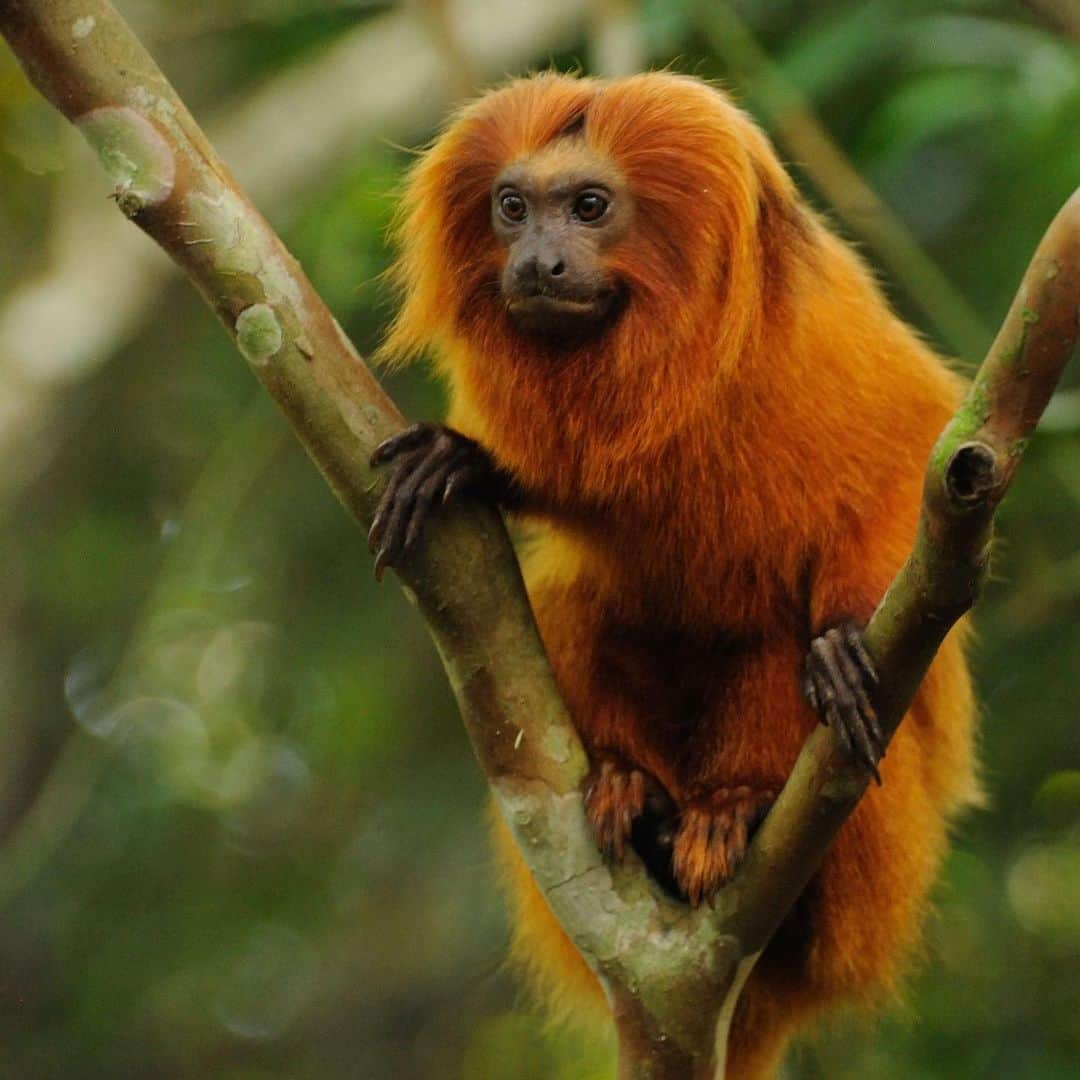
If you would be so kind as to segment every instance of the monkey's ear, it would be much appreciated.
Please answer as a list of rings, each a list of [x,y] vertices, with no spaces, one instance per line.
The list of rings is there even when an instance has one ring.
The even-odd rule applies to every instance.
[[[770,159],[762,160],[755,155],[753,162],[758,189],[756,234],[763,304],[775,313],[793,300],[792,277],[793,268],[813,251],[815,244],[812,213],[805,205],[791,179],[771,152]]]
[[[806,209],[797,190],[785,172],[782,184],[777,184],[774,170],[765,170],[756,163],[754,169],[758,185],[758,232],[782,236],[787,240],[806,239],[808,235],[809,222]]]
[[[581,134],[584,132],[586,121],[586,111],[584,109],[563,127],[559,133],[559,137],[568,137]]]

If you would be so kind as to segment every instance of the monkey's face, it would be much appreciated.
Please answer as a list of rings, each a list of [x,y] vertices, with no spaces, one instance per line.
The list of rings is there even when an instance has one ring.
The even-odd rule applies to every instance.
[[[528,158],[509,165],[494,181],[491,194],[492,229],[507,255],[499,286],[508,312],[517,326],[527,333],[556,338],[581,336],[601,329],[616,317],[621,306],[622,283],[608,268],[605,256],[627,233],[633,218],[633,202],[625,181],[612,163],[589,149],[582,139],[566,136]]]

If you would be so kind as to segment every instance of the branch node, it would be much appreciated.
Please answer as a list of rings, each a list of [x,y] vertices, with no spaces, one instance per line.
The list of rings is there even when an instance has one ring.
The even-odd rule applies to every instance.
[[[284,339],[282,328],[272,307],[265,303],[257,303],[250,306],[240,313],[235,324],[236,342],[243,355],[252,365],[259,367],[268,363],[281,349]]]
[[[982,442],[968,442],[960,445],[949,460],[945,472],[945,485],[950,498],[959,509],[967,510],[979,505],[994,491],[999,481],[997,455],[991,447]]]
[[[114,197],[125,216],[132,220],[143,208],[161,205],[172,193],[175,183],[176,167],[173,149],[167,140],[148,119],[131,107],[103,106],[85,112],[75,120],[76,125],[97,154],[115,186]]]

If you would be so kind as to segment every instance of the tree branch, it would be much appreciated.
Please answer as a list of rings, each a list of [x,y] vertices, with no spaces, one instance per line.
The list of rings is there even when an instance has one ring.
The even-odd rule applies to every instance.
[[[634,0],[590,0],[590,66],[595,73],[604,77],[627,76],[644,69],[648,60],[641,24],[641,12]]]
[[[866,629],[866,642],[876,661],[881,681],[873,703],[887,737],[892,737],[948,630],[973,603],[986,574],[994,511],[1008,488],[1031,434],[1053,392],[1080,336],[1080,194],[1077,190],[1054,219],[1030,263],[1008,313],[957,414],[939,437],[928,462],[921,515],[914,549],[883,598]],[[746,892],[737,921],[745,948],[763,947],[790,905],[790,895],[800,893],[837,831],[865,789],[869,775],[851,767],[829,729],[820,728],[808,739],[785,788],[761,828],[735,888]]]
[[[760,830],[739,877],[718,896],[716,908],[693,911],[661,894],[634,860],[616,868],[604,864],[586,827],[580,791],[588,763],[544,656],[510,543],[498,515],[480,507],[448,514],[400,576],[423,613],[442,656],[478,759],[549,903],[608,989],[620,1038],[620,1074],[625,1077],[707,1077],[722,1075],[726,1027],[738,990],[771,933],[815,870],[826,846],[865,788],[866,776],[835,749],[832,732],[822,728],[808,740],[787,786]],[[115,181],[117,206],[174,257],[219,316],[253,371],[279,404],[340,501],[366,527],[382,484],[367,462],[375,445],[402,425],[402,418],[371,376],[292,257],[238,187],[150,58],[106,0],[0,0],[0,28],[37,87],[84,133]],[[1074,197],[1052,225],[969,398],[940,441],[929,464],[923,517],[915,550],[869,625],[868,640],[883,674],[878,713],[895,729],[949,624],[971,603],[983,574],[991,517],[1013,474],[1025,441],[1077,339],[1080,289],[1080,197]]]
[[[311,55],[280,70],[236,102],[228,102],[209,119],[215,147],[241,179],[251,199],[277,222],[284,221],[317,183],[361,147],[378,140],[408,141],[431,129],[446,112],[455,91],[437,39],[422,23],[420,1],[370,18]],[[5,294],[0,305],[0,501],[8,499],[40,470],[39,462],[55,440],[44,437],[51,423],[59,429],[61,390],[105,362],[145,321],[175,268],[133,230],[119,230],[103,198],[64,178],[50,229],[48,264]],[[545,0],[544,4],[523,5],[517,0],[445,0],[459,49],[480,81],[495,79],[545,53],[569,48],[578,37],[585,17],[584,0]],[[290,138],[279,137],[286,116]],[[95,248],[94,260],[84,258],[87,248]]]

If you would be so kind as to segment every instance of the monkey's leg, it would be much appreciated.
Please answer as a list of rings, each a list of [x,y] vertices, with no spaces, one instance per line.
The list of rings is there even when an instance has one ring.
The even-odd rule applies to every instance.
[[[731,878],[741,862],[753,832],[761,822],[775,798],[775,792],[768,790],[754,790],[746,785],[733,788],[719,788],[708,795],[684,805],[674,847],[674,875],[681,892],[693,906],[710,897],[717,889]]]
[[[879,678],[864,644],[861,631],[849,622],[830,629],[812,641],[804,666],[803,690],[807,700],[823,722],[838,730],[842,742],[853,759],[869,768],[880,785],[881,779],[876,766],[885,753],[883,736],[869,695]]]
[[[381,499],[368,536],[369,548],[376,554],[375,575],[379,580],[386,566],[398,565],[413,548],[421,534],[429,513],[463,493],[501,504],[514,504],[518,498],[518,489],[509,475],[497,467],[489,454],[475,441],[441,424],[417,423],[380,444],[371,457],[373,466],[396,462],[390,482]]]

